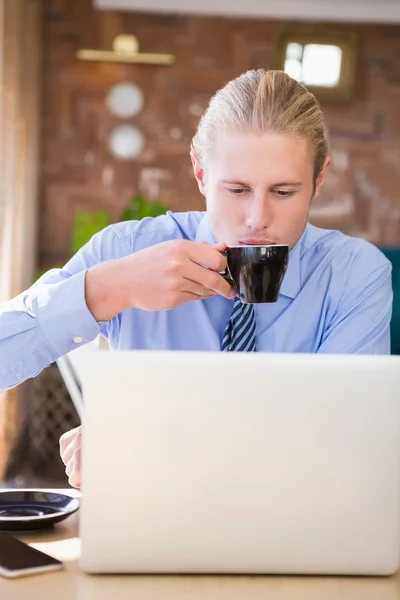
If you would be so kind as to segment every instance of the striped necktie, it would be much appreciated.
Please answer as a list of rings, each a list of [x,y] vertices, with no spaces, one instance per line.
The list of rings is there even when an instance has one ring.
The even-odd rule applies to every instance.
[[[233,310],[225,331],[221,347],[222,351],[256,351],[256,324],[254,308],[251,304],[243,304],[237,296],[234,301]]]

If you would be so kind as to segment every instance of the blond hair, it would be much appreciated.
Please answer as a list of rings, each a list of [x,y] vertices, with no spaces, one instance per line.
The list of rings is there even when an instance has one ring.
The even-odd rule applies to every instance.
[[[321,107],[315,96],[302,85],[282,71],[258,69],[249,71],[228,83],[213,96],[208,107],[201,118],[191,146],[204,168],[219,131],[229,128],[233,128],[242,131],[259,131],[283,134],[288,133],[296,134],[307,139],[313,152],[314,168],[314,184],[321,171],[329,151],[327,128],[324,119]]]

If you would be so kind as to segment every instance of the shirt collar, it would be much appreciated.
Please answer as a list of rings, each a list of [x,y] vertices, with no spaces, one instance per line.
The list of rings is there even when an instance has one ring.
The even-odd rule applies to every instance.
[[[288,266],[280,290],[280,295],[281,295],[294,299],[300,291],[301,284],[300,277],[300,266],[301,250],[308,225],[300,238],[289,254]],[[208,215],[205,213],[198,226],[196,231],[195,240],[197,242],[203,241],[215,245],[216,241],[211,231],[209,223]]]

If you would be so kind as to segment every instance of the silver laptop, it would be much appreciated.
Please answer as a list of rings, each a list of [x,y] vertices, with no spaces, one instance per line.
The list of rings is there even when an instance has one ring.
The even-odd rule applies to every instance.
[[[126,352],[89,351],[81,357],[84,410],[82,508],[81,512],[82,570],[91,573],[195,573],[391,575],[399,568],[400,539],[400,357],[290,354],[138,351]]]

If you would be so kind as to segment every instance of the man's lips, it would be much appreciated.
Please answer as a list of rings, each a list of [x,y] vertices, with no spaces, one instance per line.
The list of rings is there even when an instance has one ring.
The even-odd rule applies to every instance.
[[[244,238],[246,239],[241,239],[239,242],[240,245],[276,245],[276,242],[273,241],[268,239],[262,238]]]

